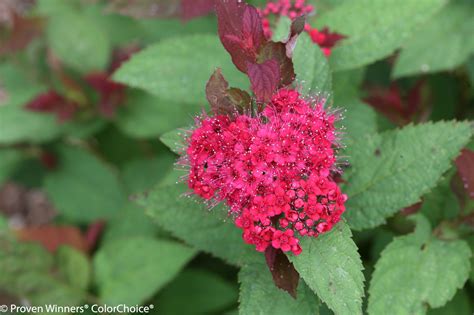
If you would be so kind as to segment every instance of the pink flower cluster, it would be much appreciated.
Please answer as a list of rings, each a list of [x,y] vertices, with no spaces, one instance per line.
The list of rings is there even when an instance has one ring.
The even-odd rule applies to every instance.
[[[258,118],[243,114],[230,117],[222,115],[202,118],[188,140],[186,163],[190,166],[188,185],[193,192],[203,198],[217,202],[225,201],[235,218],[235,224],[243,230],[243,238],[246,243],[255,245],[258,251],[264,251],[269,246],[296,254],[301,252],[298,236],[316,236],[331,229],[334,224],[338,222],[345,209],[344,204],[347,198],[332,177],[335,161],[336,133],[334,123],[337,117],[326,112],[321,101],[314,105],[300,97],[298,91],[282,89],[277,92]]]
[[[308,15],[314,12],[314,6],[305,4],[305,0],[297,0],[293,1],[289,0],[277,0],[277,2],[268,2],[265,8],[259,11],[262,18],[262,22],[264,33],[267,38],[271,38],[273,33],[271,27],[270,16],[274,16],[278,17],[282,16],[286,16],[293,20],[302,15]],[[337,33],[330,32],[328,28],[323,28],[322,31],[312,27],[308,23],[305,26],[305,30],[309,35],[314,43],[318,44],[325,55],[330,57],[331,50],[339,40],[345,38],[345,36]]]

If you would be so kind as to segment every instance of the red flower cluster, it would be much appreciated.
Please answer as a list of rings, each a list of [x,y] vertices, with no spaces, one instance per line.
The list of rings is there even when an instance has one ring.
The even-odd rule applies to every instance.
[[[344,204],[347,199],[331,176],[335,162],[336,133],[334,123],[337,117],[324,111],[323,102],[316,102],[314,108],[310,102],[302,99],[297,91],[282,89],[275,94],[262,113],[257,118],[244,114],[231,117],[221,115],[202,119],[188,140],[186,162],[190,167],[188,185],[195,193],[205,199],[217,202],[224,201],[230,208],[230,213],[235,215],[235,224],[243,230],[243,238],[245,242],[255,245],[258,251],[264,251],[270,245],[285,251],[291,251],[296,255],[301,252],[297,235],[316,236],[331,229],[334,224],[338,222],[345,209]]]
[[[294,2],[290,0],[279,0],[276,2],[268,2],[266,6],[263,10],[258,10],[262,18],[262,22],[264,33],[267,38],[272,38],[272,33],[270,19],[271,15],[278,16],[286,16],[293,20],[302,15],[307,15],[314,12],[314,6],[305,4],[305,0],[295,0]],[[331,33],[327,27],[320,30],[313,28],[307,23],[305,26],[305,30],[310,36],[313,42],[319,45],[324,54],[328,57],[331,53],[331,50],[339,40],[345,38],[345,36],[337,33]]]

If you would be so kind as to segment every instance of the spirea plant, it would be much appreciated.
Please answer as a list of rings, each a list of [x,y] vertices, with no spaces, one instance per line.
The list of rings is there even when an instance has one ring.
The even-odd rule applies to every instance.
[[[150,314],[370,314],[471,314],[474,310],[474,148],[472,140],[474,109],[474,4],[467,0],[369,0],[347,1],[309,0],[101,0],[97,1],[7,0],[0,4],[0,304],[26,306],[61,305],[61,314],[69,314],[68,307],[89,307],[146,306]]]

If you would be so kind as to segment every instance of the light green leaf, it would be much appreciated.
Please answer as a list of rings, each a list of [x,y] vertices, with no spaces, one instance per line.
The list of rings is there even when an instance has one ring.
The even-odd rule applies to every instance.
[[[310,37],[307,33],[303,33],[298,37],[296,46],[293,53],[293,63],[297,82],[305,93],[315,93],[327,97],[332,96],[332,83],[331,72],[326,58],[319,47],[311,41]]]
[[[301,246],[303,250],[300,255],[289,257],[300,275],[308,285],[319,297],[324,302],[337,314],[362,314],[362,298],[364,294],[364,277],[362,272],[363,266],[356,246],[351,237],[351,232],[347,224],[341,221],[330,231],[315,238],[306,237],[301,239]]]
[[[433,237],[428,220],[420,215],[417,219],[417,226],[414,233],[396,238],[385,249],[376,265],[370,285],[368,309],[368,314],[383,314],[388,308],[393,315],[415,314],[425,314],[427,305],[433,308],[441,307],[453,298],[457,290],[463,286],[468,277],[470,265],[471,250],[465,241],[459,240],[443,241]]]
[[[237,287],[221,278],[217,274],[202,270],[192,269],[187,269],[180,273],[169,285],[164,288],[155,304],[159,307],[160,314],[165,315],[188,314],[221,314],[221,311],[236,303],[238,296],[238,292]],[[186,302],[182,303],[185,296]]]
[[[396,62],[393,72],[395,78],[423,73],[430,73],[439,71],[452,69],[462,64],[474,51],[474,38],[473,34],[474,26],[474,6],[471,0],[453,0],[440,12],[436,15],[418,31],[411,38],[404,46]]]
[[[164,100],[168,100],[175,103],[206,104],[205,91],[206,83],[216,67],[222,68],[224,75],[229,82],[230,86],[241,87],[248,87],[248,80],[243,74],[238,72],[216,36],[212,35],[190,35],[166,39],[136,54],[115,73],[114,79],[133,87],[144,89]]]
[[[242,239],[241,230],[234,226],[232,222],[232,218],[228,217],[228,210],[222,205],[214,207],[210,210],[206,206],[202,200],[194,200],[184,195],[187,191],[186,185],[182,184],[157,187],[149,193],[141,202],[146,208],[147,212],[155,221],[159,226],[191,245],[203,251],[208,252],[233,264],[238,265],[252,261],[260,256],[251,245],[245,244]]]
[[[76,288],[87,290],[90,281],[91,275],[91,267],[88,258],[82,253],[70,247],[63,246],[58,249],[56,253],[59,267],[59,272],[66,281]]]
[[[196,104],[174,103],[169,101],[165,101],[157,97],[142,91],[136,90],[128,94],[126,104],[119,109],[116,121],[118,127],[125,133],[136,138],[150,138],[158,136],[165,132],[193,122],[193,116],[197,114],[205,108]]]
[[[63,62],[79,71],[84,72],[95,70],[103,70],[107,65],[111,51],[111,46],[105,32],[96,24],[94,20],[80,13],[72,11],[65,10],[49,18],[47,29],[47,36],[49,45],[53,51],[59,58]]]
[[[368,105],[358,99],[354,98],[355,99],[347,99],[339,104],[338,105],[345,110],[342,115],[343,118],[340,122],[343,128],[344,134],[342,137],[342,142],[348,146],[345,155],[351,156],[350,150],[357,150],[358,148],[352,144],[363,138],[366,135],[376,134],[378,129],[377,122],[377,113]]]
[[[404,43],[418,27],[444,6],[446,0],[426,0],[410,1],[402,4],[397,0],[361,0],[357,1],[347,1],[322,15],[316,20],[316,26],[321,27],[328,26],[330,30],[348,36],[334,47],[330,58],[331,67],[336,71],[356,68],[373,62],[391,54]]]
[[[467,294],[465,290],[459,290],[456,294],[452,300],[448,302],[445,306],[435,309],[431,309],[428,311],[428,315],[473,315],[472,308],[469,302],[470,298],[468,294]]]
[[[365,136],[355,143],[350,150],[351,154],[349,159],[352,169],[345,185],[345,192],[349,198],[346,204],[347,210],[344,215],[352,228],[359,229],[374,227],[384,223],[385,219],[404,207],[411,205],[419,201],[420,197],[435,187],[442,174],[450,168],[451,162],[468,142],[471,136],[471,128],[468,122],[439,122],[422,124],[415,126],[411,125],[399,130]]]
[[[303,315],[314,315],[319,314],[319,300],[302,280],[300,280],[297,292],[297,299],[292,298],[288,293],[276,287],[274,283],[270,272],[264,261],[264,257],[262,255],[258,261],[250,264],[245,264],[241,269],[239,273],[240,290],[239,307],[239,314],[280,315],[294,314]]]
[[[185,133],[184,128],[179,128],[181,129],[177,129],[164,133],[160,138],[161,142],[165,144],[171,151],[179,155],[182,154],[185,147]]]
[[[158,240],[150,238],[136,238],[122,239],[108,243],[99,250],[94,258],[95,280],[98,286],[100,299],[104,303],[114,305],[122,304],[133,305],[142,303],[151,297],[174,277],[195,254],[195,250],[173,241]]]
[[[272,36],[272,41],[277,42],[282,42],[287,40],[290,33],[290,30],[292,22],[290,18],[286,16],[280,16],[279,19]]]
[[[102,219],[111,217],[120,210],[125,201],[123,192],[117,177],[111,169],[85,150],[73,147],[65,146],[60,148],[58,156],[59,160],[59,168],[53,172],[48,173],[45,179],[45,188],[47,193],[61,214],[70,219],[82,222],[87,222],[96,219]]]

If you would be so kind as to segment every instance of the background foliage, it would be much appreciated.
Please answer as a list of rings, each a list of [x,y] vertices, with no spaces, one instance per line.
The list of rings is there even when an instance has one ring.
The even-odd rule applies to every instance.
[[[188,188],[178,180],[184,174],[173,165],[182,148],[182,139],[194,116],[209,108],[205,94],[206,81],[219,66],[231,86],[249,91],[249,79],[237,70],[218,38],[216,16],[188,10],[184,0],[181,13],[174,15],[178,1],[170,1],[155,12],[146,7],[158,0],[127,6],[128,1],[54,0],[6,0],[0,6],[0,304],[22,303],[78,305],[90,303],[155,305],[153,314],[401,314],[472,314],[474,307],[474,189],[474,146],[471,138],[474,113],[474,4],[469,0],[356,0],[308,0],[318,13],[307,18],[313,24],[347,36],[334,47],[328,59],[304,32],[297,41],[293,57],[297,86],[306,94],[316,93],[328,97],[331,107],[343,111],[341,166],[345,171],[341,183],[348,198],[345,220],[323,236],[302,240],[303,255],[289,257],[301,277],[296,299],[274,286],[263,255],[244,243],[221,204],[211,210],[190,198],[182,197]],[[284,39],[290,26],[289,19],[280,18],[273,39]],[[266,1],[248,1],[262,8]],[[37,96],[49,96],[47,102]]]

